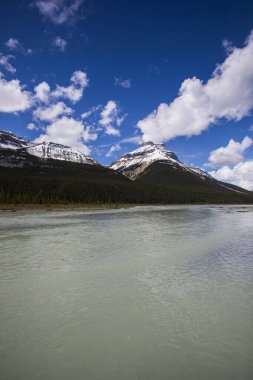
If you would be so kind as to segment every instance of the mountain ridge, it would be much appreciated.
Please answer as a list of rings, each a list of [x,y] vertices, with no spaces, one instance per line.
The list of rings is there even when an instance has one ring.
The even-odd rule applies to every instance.
[[[90,157],[71,147],[64,145],[52,142],[48,142],[34,143],[17,136],[11,132],[4,131],[0,131],[0,149],[11,149],[16,150],[25,149],[28,154],[45,159],[52,159],[64,161],[78,162],[84,164],[99,165],[97,161]]]
[[[181,162],[176,155],[162,144],[146,143],[132,152],[126,154],[116,161],[109,167],[103,166],[84,154],[85,160],[81,158],[82,153],[64,145],[52,143],[33,144],[8,132],[0,132],[0,203],[4,204],[15,203],[56,203],[96,203],[162,204],[209,203],[253,203],[253,193],[233,185],[218,181],[200,169],[190,167]]]
[[[180,161],[175,153],[167,149],[164,144],[156,144],[150,141],[141,145],[141,147],[133,151],[122,156],[117,160],[111,164],[110,168],[122,173],[131,179],[135,180],[154,162],[164,162],[168,163],[176,168],[180,168],[184,170],[187,170],[195,174],[199,175],[203,178],[213,178],[206,172],[201,169],[194,167],[189,166],[185,164]]]

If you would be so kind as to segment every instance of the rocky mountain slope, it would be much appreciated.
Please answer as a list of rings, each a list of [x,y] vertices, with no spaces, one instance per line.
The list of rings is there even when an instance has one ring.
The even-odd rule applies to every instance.
[[[20,137],[18,137],[14,134],[10,132],[4,131],[0,131],[0,149],[11,149],[15,150],[29,147],[30,145],[30,143],[22,138]]]
[[[248,191],[233,185],[218,181],[203,170],[189,166],[181,162],[176,155],[176,154],[166,148],[165,144],[156,144],[152,142],[146,142],[139,148],[131,152],[124,155],[118,160],[113,163],[110,168],[118,172],[123,174],[127,177],[132,180],[153,183],[160,185],[172,186],[176,188],[182,188],[189,189],[189,191],[199,191],[204,189],[210,191],[224,189],[235,192],[249,193]]]
[[[253,203],[253,193],[229,184],[223,183],[218,181],[200,169],[190,167],[182,163],[174,153],[166,149],[165,145],[159,144],[147,143],[134,151],[123,156],[109,168],[99,165],[96,161],[72,148],[58,144],[52,143],[33,144],[8,132],[0,132],[0,204],[59,204],[74,203],[87,204],[115,203],[138,204],[150,204],[221,203]]]
[[[14,135],[13,133],[4,131],[0,131],[0,163],[4,164],[3,149],[14,150],[16,151],[14,157],[15,155],[17,161],[19,153],[21,162],[19,164],[25,162],[24,154],[24,151],[30,155],[38,157],[45,159],[52,159],[64,161],[68,161],[78,163],[94,165],[99,165],[95,160],[73,148],[63,145],[51,142],[44,142],[39,144],[35,144]],[[5,167],[9,163],[5,162]],[[14,161],[12,160],[11,164],[13,165]]]
[[[181,170],[186,171],[204,178],[208,177],[208,178],[212,177],[207,173],[200,169],[191,167],[184,164],[180,162],[176,154],[166,148],[164,144],[156,144],[152,142],[146,142],[139,148],[131,152],[124,155],[118,160],[113,163],[110,168],[119,172],[134,180],[140,176],[144,174],[151,164],[155,162],[159,162],[166,163],[177,170]]]
[[[44,158],[48,158],[65,161],[69,161],[73,162],[86,164],[97,165],[98,163],[93,159],[73,148],[59,144],[54,143],[50,142],[42,142],[44,143],[34,145],[27,148],[26,151],[30,154],[39,157]]]

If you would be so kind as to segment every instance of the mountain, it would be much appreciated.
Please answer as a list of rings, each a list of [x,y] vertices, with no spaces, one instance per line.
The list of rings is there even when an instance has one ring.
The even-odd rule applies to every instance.
[[[16,136],[12,133],[0,131],[0,204],[75,204],[79,203],[86,204],[94,204],[129,201],[133,202],[136,195],[131,186],[131,181],[121,174],[99,164],[91,158],[72,148],[58,144],[50,143],[34,144]]]
[[[161,144],[146,143],[138,149],[123,156],[109,168],[99,165],[96,161],[72,148],[54,143],[35,144],[18,137],[8,132],[0,132],[0,204],[99,204],[103,203],[150,204],[221,203],[253,203],[253,193],[232,185],[223,183],[218,181],[200,169],[190,167],[182,163],[174,153],[168,150]]]
[[[12,132],[0,131],[0,165],[3,165],[4,159],[8,156],[11,161],[11,166],[15,165],[16,160],[18,166],[26,161],[29,161],[29,156],[26,155],[26,160],[23,152],[26,151],[30,155],[38,157],[45,159],[50,159],[80,163],[84,164],[99,165],[95,160],[73,148],[63,145],[51,142],[45,142],[38,144],[33,143],[16,136]],[[3,155],[3,150],[7,150],[14,150],[16,151],[15,155]],[[20,152],[20,162],[17,160]],[[9,164],[7,161],[5,166]],[[14,160],[10,158],[13,156]]]
[[[44,143],[34,145],[27,148],[26,151],[30,154],[38,157],[45,158],[49,158],[58,160],[75,162],[79,163],[95,165],[99,165],[95,160],[72,148],[67,146],[50,142],[42,142]]]
[[[110,168],[118,172],[123,174],[130,179],[136,181],[141,182],[152,183],[161,186],[161,185],[173,188],[177,191],[180,189],[187,189],[191,191],[218,191],[225,190],[244,193],[252,193],[239,187],[218,181],[210,175],[201,169],[192,167],[185,164],[180,161],[175,153],[167,149],[164,144],[156,144],[152,142],[146,142],[139,148],[131,152],[124,155],[118,160],[113,163]]]
[[[30,143],[22,138],[21,137],[17,137],[16,135],[10,132],[4,131],[0,131],[0,149],[11,149],[18,150],[16,149],[26,148],[30,146]]]
[[[169,165],[176,170],[182,170],[191,172],[192,174],[201,176],[202,178],[211,177],[209,174],[197,168],[193,168],[186,165],[179,161],[179,160],[175,153],[167,149],[164,144],[156,144],[152,142],[146,142],[139,148],[131,152],[124,155],[118,160],[113,163],[110,168],[119,172],[125,175],[131,179],[136,180],[139,176],[143,175],[153,162],[159,162]]]

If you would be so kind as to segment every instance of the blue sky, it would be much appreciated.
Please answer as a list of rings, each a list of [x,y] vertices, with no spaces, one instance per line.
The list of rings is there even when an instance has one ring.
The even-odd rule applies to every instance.
[[[122,0],[13,0],[0,2],[0,70],[1,74],[0,99],[0,129],[8,130],[34,141],[51,140],[73,146],[92,156],[103,164],[109,164],[122,154],[137,147],[140,140],[151,140],[164,143],[186,163],[205,168],[218,177],[250,188],[253,184],[253,134],[252,128],[253,88],[253,36],[249,37],[253,27],[253,1],[182,1],[148,0],[144,1]]]

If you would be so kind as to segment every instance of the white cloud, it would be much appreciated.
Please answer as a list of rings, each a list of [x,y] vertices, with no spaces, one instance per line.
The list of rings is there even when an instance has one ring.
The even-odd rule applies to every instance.
[[[17,50],[19,46],[19,42],[18,40],[14,38],[10,38],[5,44],[10,50]]]
[[[46,103],[48,102],[50,95],[50,87],[48,83],[44,81],[37,85],[34,89],[36,98],[38,98],[41,102]]]
[[[110,157],[114,155],[114,152],[119,151],[121,148],[122,147],[118,144],[116,144],[112,146],[111,147],[108,152],[107,151],[106,157]]]
[[[39,126],[38,128],[34,123],[30,123],[27,125],[27,129],[30,130],[39,130]]]
[[[124,121],[127,116],[127,114],[126,114],[122,115],[122,116],[117,118],[116,120],[116,124],[119,128],[121,125]]]
[[[81,118],[83,119],[87,119],[92,113],[92,110],[88,110],[90,111],[87,111],[81,114]]]
[[[81,114],[81,118],[83,119],[87,119],[89,117],[94,113],[98,111],[101,107],[101,105],[97,105],[99,106],[94,106],[89,110]]]
[[[119,86],[126,89],[131,88],[131,80],[129,79],[124,79],[115,77],[114,79],[115,81],[115,86]]]
[[[216,171],[213,171],[208,174],[210,174],[215,178],[221,181],[229,182],[241,187],[249,190],[253,190],[253,161],[251,160],[249,161],[242,162],[238,164],[231,168],[227,166],[224,166]]]
[[[121,143],[125,143],[140,144],[143,142],[142,136],[138,135],[136,136],[134,136],[122,139],[121,142]]]
[[[55,90],[52,92],[48,83],[44,81],[37,85],[34,89],[36,98],[42,102],[47,104],[51,99],[51,101],[56,99],[63,98],[67,99],[75,103],[80,100],[83,95],[84,89],[88,86],[89,82],[88,78],[86,73],[80,70],[76,70],[72,75],[70,79],[71,83],[70,85],[66,87],[57,85]]]
[[[27,129],[31,130],[35,130],[36,128],[35,124],[31,123],[30,122],[27,126]]]
[[[32,49],[26,49],[20,41],[12,37],[4,44],[12,51],[15,51],[21,53],[25,55],[29,55],[32,54]]]
[[[16,70],[13,66],[9,61],[11,59],[15,58],[14,56],[10,55],[3,55],[1,52],[0,54],[0,67],[1,65],[4,69],[13,74],[14,72],[15,74]]]
[[[114,126],[118,127],[122,124],[124,120],[127,115],[123,115],[122,117],[119,116],[120,110],[120,109],[116,102],[112,100],[111,100],[107,102],[107,103],[100,114],[100,118],[99,123],[104,129],[106,134],[110,135],[119,136],[121,132]]]
[[[62,38],[58,36],[53,39],[52,44],[56,47],[62,52],[64,52],[65,49],[67,44],[67,41]]]
[[[72,23],[76,21],[80,17],[81,11],[81,7],[85,0],[35,0],[33,4],[39,10],[40,14],[53,23],[57,25],[61,25],[67,23]]]
[[[171,104],[161,103],[155,111],[142,120],[138,121],[138,126],[142,132],[145,141],[164,142],[179,136],[189,136],[198,135],[220,119],[233,120],[238,121],[248,115],[253,106],[253,34],[252,32],[246,41],[244,48],[234,48],[232,52],[227,57],[224,62],[217,67],[212,76],[205,85],[200,79],[195,77],[185,80],[182,84],[178,96]]]
[[[209,161],[206,165],[206,166],[215,167],[213,168],[221,167],[227,165],[233,165],[238,163],[243,160],[243,155],[246,149],[250,147],[253,143],[253,141],[250,137],[246,136],[242,141],[241,143],[237,142],[232,139],[231,139],[226,147],[221,147],[211,152],[209,156]]]
[[[31,104],[31,95],[28,91],[24,91],[21,85],[19,80],[14,80],[8,81],[0,77],[0,112],[13,113],[26,110],[26,109],[30,108]]]
[[[112,136],[120,136],[120,132],[119,130],[115,128],[110,125],[105,128],[105,133]]]
[[[85,127],[84,133],[83,131],[82,137],[85,142],[91,141],[95,141],[97,139],[98,135],[94,130],[95,129],[91,126],[87,125]]]
[[[68,115],[74,112],[73,111],[70,107],[67,107],[65,103],[61,102],[57,102],[57,103],[49,105],[48,107],[40,107],[36,109],[33,113],[33,116],[37,119],[44,121],[52,121],[58,118],[59,116],[64,115]]]
[[[52,91],[52,96],[56,98],[64,98],[68,99],[74,103],[78,101],[82,98],[84,89],[88,87],[89,81],[86,73],[80,70],[76,70],[72,75],[70,79],[70,80],[72,84],[66,87],[61,86],[57,85],[56,89],[53,93]]]
[[[96,138],[93,135],[89,140],[89,135],[92,135],[86,128],[82,122],[66,116],[62,116],[62,117],[58,119],[46,127],[46,131],[37,138],[35,140],[36,143],[40,143],[44,141],[49,142],[53,142],[65,145],[70,146],[77,149],[81,152],[85,154],[89,154],[90,150],[84,143],[84,141],[93,140]]]
[[[232,43],[232,42],[226,39],[225,38],[222,42],[222,46],[223,46],[227,54],[229,55],[235,48]]]
[[[89,81],[88,80],[87,75],[86,73],[81,71],[82,70],[76,70],[72,75],[70,80],[75,84],[73,85],[79,86],[84,88],[88,86]]]

